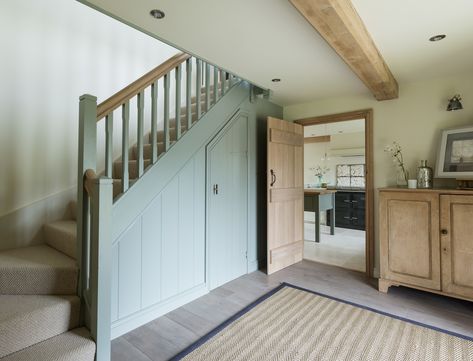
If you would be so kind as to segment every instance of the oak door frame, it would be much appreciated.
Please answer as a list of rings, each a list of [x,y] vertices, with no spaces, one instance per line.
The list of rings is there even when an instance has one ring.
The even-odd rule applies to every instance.
[[[365,176],[366,180],[365,195],[366,198],[365,203],[366,207],[365,212],[365,251],[366,275],[371,278],[373,277],[374,263],[374,182],[373,137],[373,109],[359,110],[341,113],[318,116],[294,120],[295,123],[305,126],[338,122],[360,119],[364,119],[365,123]]]

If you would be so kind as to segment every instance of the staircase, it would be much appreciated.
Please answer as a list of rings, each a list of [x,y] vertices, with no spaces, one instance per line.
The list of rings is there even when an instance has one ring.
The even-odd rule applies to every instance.
[[[76,226],[75,219],[46,224],[44,228],[46,244],[0,252],[0,360],[5,361],[53,360],[70,361],[94,361],[96,346],[88,330],[80,325],[80,300],[77,295],[78,267],[75,260]],[[75,203],[70,205],[75,209]]]
[[[113,205],[155,165],[194,126],[240,79],[216,67],[182,53],[171,58],[99,105],[94,97],[87,95],[81,97],[79,121],[78,201],[70,203],[72,218],[44,225],[45,244],[0,252],[0,360],[5,361],[110,361],[110,326],[111,218]],[[97,122],[105,119],[105,170],[97,173]],[[113,153],[113,117],[118,111],[122,117],[121,156]],[[137,144],[129,145],[130,101],[134,97],[138,106],[136,118]],[[146,90],[151,90],[150,130],[144,135],[145,124],[144,97]],[[158,122],[158,83],[163,86],[163,107],[162,122]],[[175,107],[172,119],[170,110],[170,101],[173,94]],[[170,90],[170,77],[175,76],[174,94]],[[182,69],[185,64],[185,80],[182,82]],[[181,101],[182,92],[185,99]]]

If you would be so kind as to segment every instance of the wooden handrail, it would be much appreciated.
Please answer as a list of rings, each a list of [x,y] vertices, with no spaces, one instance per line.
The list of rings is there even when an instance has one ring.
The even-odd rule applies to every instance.
[[[181,53],[172,57],[123,89],[119,91],[98,105],[97,110],[97,122],[108,114],[149,86],[154,82],[191,57],[189,54]]]

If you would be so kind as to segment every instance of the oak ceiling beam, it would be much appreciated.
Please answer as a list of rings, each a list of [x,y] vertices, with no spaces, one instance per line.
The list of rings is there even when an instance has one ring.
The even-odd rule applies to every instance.
[[[347,64],[371,91],[377,100],[387,100],[397,98],[399,91],[397,82],[374,43],[363,22],[354,8],[350,0],[289,0],[295,7],[318,32]]]

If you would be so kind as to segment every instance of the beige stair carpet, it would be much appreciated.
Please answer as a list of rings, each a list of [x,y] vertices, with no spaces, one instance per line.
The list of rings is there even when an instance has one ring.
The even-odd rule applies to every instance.
[[[94,343],[90,337],[88,330],[84,328],[80,328],[59,335],[10,355],[0,360],[5,361],[89,361],[94,361],[96,348]]]
[[[70,330],[77,327],[79,323],[80,305],[80,301],[78,297],[74,296],[58,296],[4,295],[0,297],[0,358]]]
[[[265,296],[182,353],[171,360],[214,361],[261,361],[265,360],[280,361],[303,361],[307,360],[342,361],[473,361],[473,340],[464,336],[447,333],[419,324],[324,296],[289,285],[285,284]]]
[[[47,224],[44,227],[44,232],[46,243],[53,248],[63,253],[72,258],[76,259],[76,241],[77,225],[76,221],[72,220],[66,220],[62,221],[58,221]]]
[[[0,295],[16,294],[31,295],[75,295],[77,286],[78,271],[75,260],[56,250],[46,245],[41,245],[29,247],[21,248],[0,252]]]

